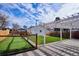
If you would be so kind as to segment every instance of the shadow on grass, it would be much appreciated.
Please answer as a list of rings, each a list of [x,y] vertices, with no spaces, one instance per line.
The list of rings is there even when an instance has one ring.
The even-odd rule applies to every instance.
[[[37,49],[31,45],[31,47],[27,48],[28,47],[24,47],[20,49],[11,49],[10,51],[11,44],[12,44],[14,40],[14,36],[8,45],[6,49],[6,51],[2,51],[0,54],[2,56],[7,56],[16,54],[24,52],[31,51],[35,49]],[[29,43],[28,41],[24,39],[25,41]]]
[[[11,45],[14,40],[14,37],[13,37],[6,50],[6,52],[9,51]]]
[[[21,53],[34,50],[37,48],[33,48],[31,47],[29,48],[25,48],[12,50],[6,52],[5,50],[4,52],[0,54],[2,56],[9,56]]]

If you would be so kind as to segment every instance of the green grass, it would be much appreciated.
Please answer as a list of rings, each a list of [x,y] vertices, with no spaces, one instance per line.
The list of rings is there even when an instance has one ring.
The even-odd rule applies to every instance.
[[[60,41],[60,37],[58,37],[46,36],[46,43],[53,42]],[[65,38],[61,39],[64,40],[64,39]]]
[[[32,46],[30,45],[24,40],[22,39],[24,38],[18,37],[13,37],[15,38],[11,37],[7,37],[6,39],[0,42],[0,52],[6,51],[8,46],[12,40],[13,40],[13,41],[10,46],[9,50],[12,50],[26,48],[30,48]],[[61,39],[58,37],[46,36],[46,43],[49,43],[59,41]],[[38,37],[38,44],[43,44],[43,39],[44,37],[40,35]],[[34,42],[36,42],[36,37],[34,36],[29,36],[30,39]]]
[[[7,47],[11,41],[11,37],[9,38],[8,38],[0,42],[0,51],[2,51],[6,50]]]
[[[14,40],[11,45],[10,49],[16,49],[27,48],[31,47],[29,44],[20,37],[16,37],[15,39],[14,37]]]
[[[30,48],[31,46],[24,40],[22,39],[24,38],[18,37],[14,37],[14,40],[13,37],[9,37],[7,38],[3,41],[0,42],[0,52],[5,51],[6,51],[7,48],[9,44],[12,40],[13,38],[13,42],[11,44],[9,49],[11,50],[24,48]]]
[[[58,37],[46,36],[46,43],[57,42],[55,41],[60,41],[60,37]],[[38,37],[38,44],[43,44],[43,41],[44,37],[40,35]],[[36,42],[36,37],[34,36],[29,36],[30,40],[33,40],[31,41]],[[64,38],[63,37],[63,39],[64,39]]]

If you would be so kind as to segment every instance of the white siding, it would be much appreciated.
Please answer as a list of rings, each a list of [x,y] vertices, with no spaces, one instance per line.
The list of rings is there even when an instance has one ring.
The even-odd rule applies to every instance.
[[[32,28],[31,29],[32,34],[36,34],[37,33],[39,35],[45,35],[46,33],[47,31],[48,33],[48,30],[40,26]],[[40,33],[40,31],[41,31],[41,32]]]

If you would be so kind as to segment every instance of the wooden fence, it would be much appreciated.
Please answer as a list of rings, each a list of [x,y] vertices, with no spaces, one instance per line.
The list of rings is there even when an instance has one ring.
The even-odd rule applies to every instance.
[[[0,41],[4,40],[6,38],[5,36],[9,35],[9,30],[0,30],[0,35],[1,37],[0,37]],[[2,37],[3,35],[4,37]],[[4,36],[4,35],[6,35]]]

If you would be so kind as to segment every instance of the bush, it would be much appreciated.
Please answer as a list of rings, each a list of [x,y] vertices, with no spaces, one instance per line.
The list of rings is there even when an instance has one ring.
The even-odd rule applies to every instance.
[[[70,38],[70,33],[68,32],[63,32],[63,38]]]
[[[25,36],[32,35],[28,32],[27,32],[23,31],[25,32],[20,32],[18,33],[22,36]]]
[[[60,37],[60,32],[58,31],[54,31],[56,32],[51,32],[47,33],[47,35],[56,37]],[[70,35],[69,32],[63,32],[62,34],[63,38],[69,38]]]
[[[60,33],[55,31],[56,32],[51,32],[47,33],[47,35],[52,36],[60,37]]]

